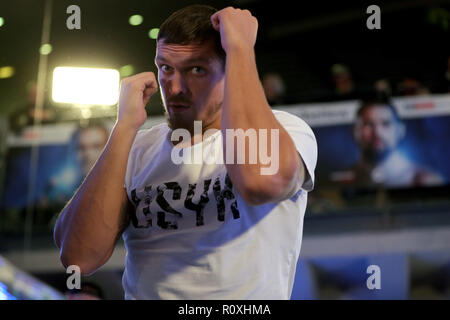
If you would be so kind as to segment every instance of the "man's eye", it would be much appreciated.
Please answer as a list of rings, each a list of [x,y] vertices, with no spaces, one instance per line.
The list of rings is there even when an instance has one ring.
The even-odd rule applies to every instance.
[[[165,72],[169,72],[171,69],[171,67],[167,65],[162,65],[161,68],[161,70]]]
[[[204,69],[201,67],[193,67],[192,70],[193,74],[197,75],[201,75],[205,73],[205,69]]]

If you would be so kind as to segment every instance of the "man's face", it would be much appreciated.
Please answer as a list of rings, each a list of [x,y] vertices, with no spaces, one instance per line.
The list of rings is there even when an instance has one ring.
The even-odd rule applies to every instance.
[[[404,132],[403,124],[397,121],[394,115],[390,109],[382,105],[374,105],[365,109],[357,120],[354,130],[354,136],[362,151],[366,158],[377,161],[381,161],[394,150],[403,136]]]
[[[99,128],[88,128],[82,130],[79,135],[78,146],[78,159],[82,169],[84,177],[86,176],[95,163],[99,157],[107,141],[108,137],[106,131]]]
[[[204,128],[215,122],[220,121],[221,108],[224,94],[224,73],[222,62],[215,52],[213,40],[199,44],[180,45],[176,44],[168,44],[162,39],[158,41],[155,62],[158,68],[158,79],[161,90],[161,94],[169,124],[172,129],[183,128],[193,131],[194,120],[201,120]]]

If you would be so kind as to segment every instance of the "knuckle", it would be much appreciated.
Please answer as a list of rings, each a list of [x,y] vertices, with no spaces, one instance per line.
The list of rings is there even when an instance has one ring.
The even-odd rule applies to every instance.
[[[141,82],[137,80],[135,80],[128,83],[128,88],[132,89],[130,90],[135,90],[141,87]]]
[[[127,83],[127,85],[132,87],[135,86],[136,86],[137,80],[135,79],[130,79]]]

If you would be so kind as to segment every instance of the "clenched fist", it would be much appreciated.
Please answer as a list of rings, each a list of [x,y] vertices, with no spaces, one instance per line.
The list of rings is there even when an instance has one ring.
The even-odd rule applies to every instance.
[[[127,78],[125,78],[121,81],[120,88],[120,94],[118,108],[118,117],[117,122],[130,128],[137,131],[141,125],[143,125],[147,118],[145,107],[150,98],[158,89],[158,84],[153,72],[143,72]]]
[[[252,50],[255,44],[256,40],[258,25],[257,19],[247,10],[236,9],[232,7],[228,7],[217,12],[211,16],[211,21],[214,28],[221,33],[221,43],[223,48],[226,53],[233,49],[247,49]]]

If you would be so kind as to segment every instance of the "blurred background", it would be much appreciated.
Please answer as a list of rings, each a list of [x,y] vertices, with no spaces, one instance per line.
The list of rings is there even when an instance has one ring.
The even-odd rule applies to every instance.
[[[298,264],[292,299],[450,299],[450,96],[450,1],[381,1],[371,2],[323,1],[303,2],[248,0],[220,1],[57,0],[2,0],[0,4],[0,299],[123,299],[121,280],[125,259],[124,245],[120,241],[110,261],[92,276],[82,278],[82,290],[67,290],[68,275],[60,263],[52,232],[57,216],[100,154],[115,120],[119,79],[144,71],[154,71],[155,43],[159,25],[175,10],[194,3],[208,4],[220,9],[229,6],[249,9],[259,20],[256,54],[259,74],[271,107],[297,114],[311,126],[317,138],[319,150],[315,190],[309,194],[301,256]],[[144,128],[165,121],[160,95],[154,95],[146,107],[149,117]],[[368,5],[377,4],[381,10],[381,29],[367,29]],[[381,289],[369,289],[367,285],[370,265],[380,266]],[[81,25],[71,17],[77,11],[71,5],[80,8]]]

